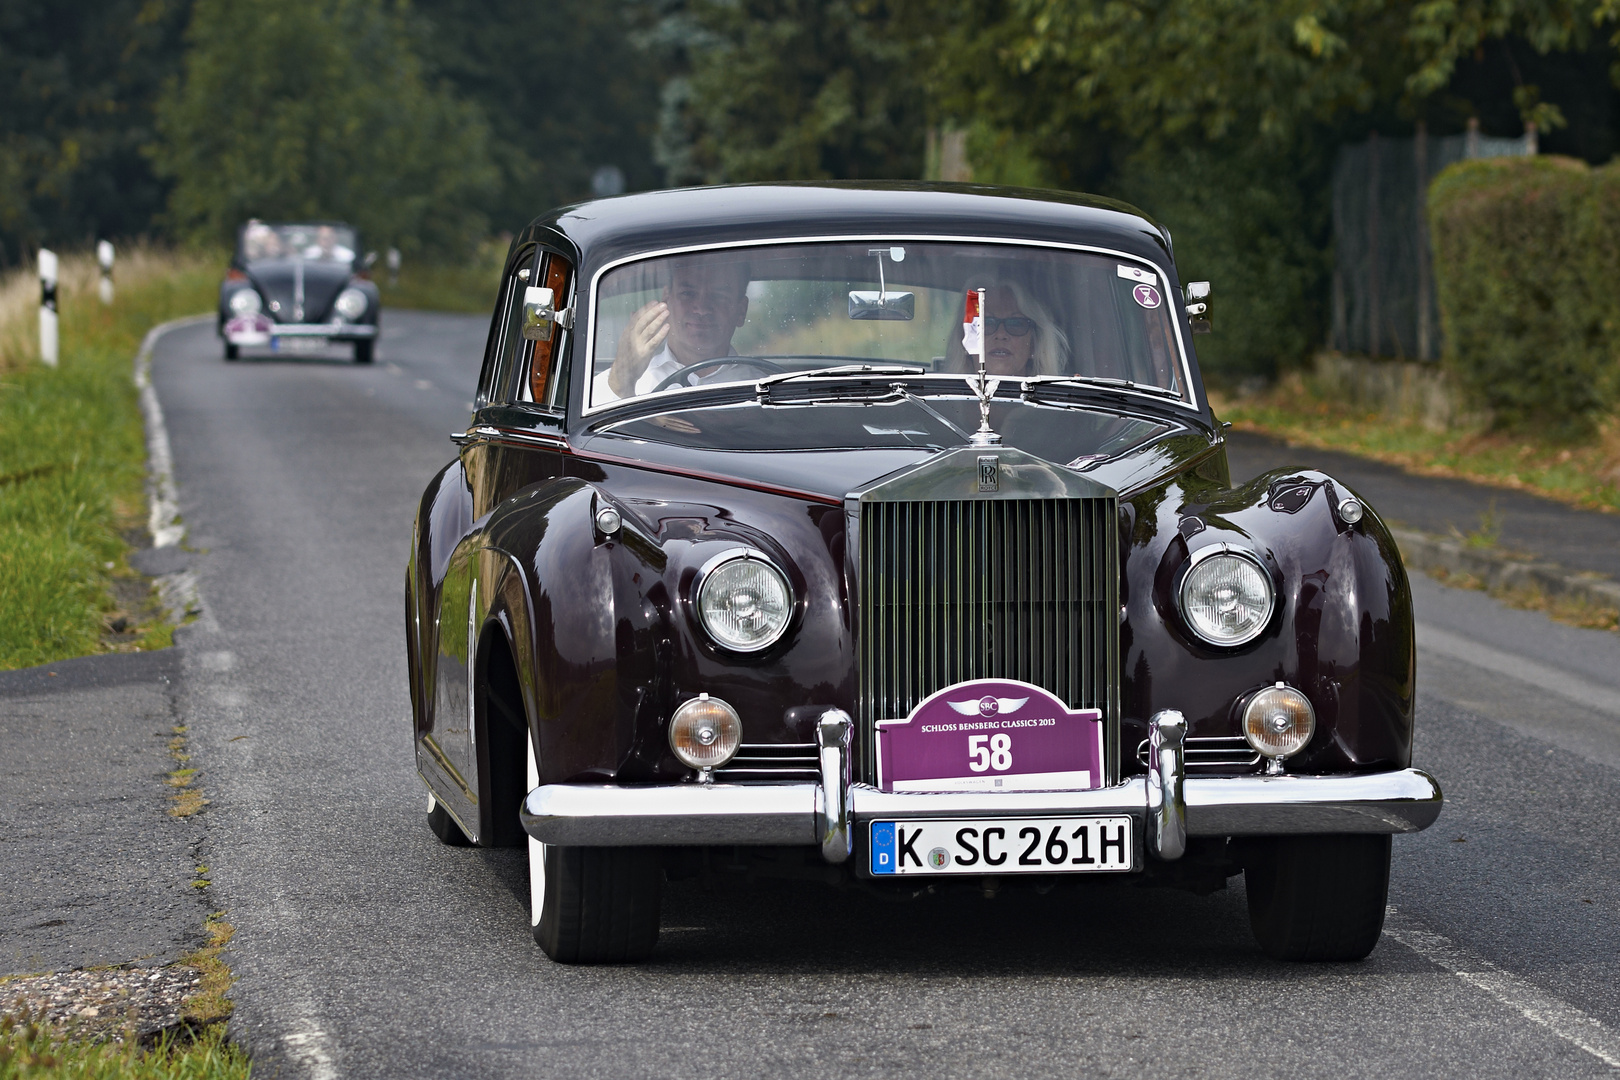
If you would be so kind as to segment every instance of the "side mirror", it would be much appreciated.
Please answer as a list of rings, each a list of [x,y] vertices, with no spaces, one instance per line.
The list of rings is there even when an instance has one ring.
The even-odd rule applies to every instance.
[[[556,310],[553,289],[529,285],[524,292],[522,334],[525,339],[533,341],[551,341],[556,326],[568,329],[573,326],[572,309]]]
[[[370,251],[365,254],[363,261],[363,267],[369,270],[377,260],[379,254],[375,251]]]
[[[848,305],[849,318],[853,320],[912,321],[915,316],[915,295],[909,292],[867,291],[849,291],[848,296]]]
[[[1185,289],[1187,302],[1186,307],[1191,332],[1195,334],[1207,334],[1213,332],[1209,314],[1209,305],[1205,302],[1210,294],[1210,283],[1206,281],[1189,282]]]

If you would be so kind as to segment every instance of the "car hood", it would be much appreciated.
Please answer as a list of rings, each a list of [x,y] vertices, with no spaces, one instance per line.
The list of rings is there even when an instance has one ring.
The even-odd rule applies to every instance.
[[[883,476],[968,443],[968,435],[978,426],[979,406],[974,399],[907,396],[878,401],[821,402],[803,406],[761,406],[752,400],[681,408],[601,423],[573,441],[578,451],[728,481],[801,492],[833,502]],[[1220,449],[1220,440],[1199,423],[1146,412],[1140,414],[1095,406],[1053,405],[1006,399],[993,402],[989,421],[1004,443],[1055,464],[1067,466],[1118,492],[1130,492]]]
[[[267,303],[273,302],[278,306],[269,313],[280,322],[301,321],[294,315],[298,280],[301,269],[303,281],[303,313],[301,322],[323,322],[329,319],[335,298],[352,276],[350,266],[314,260],[274,259],[256,261],[247,267],[248,276]]]

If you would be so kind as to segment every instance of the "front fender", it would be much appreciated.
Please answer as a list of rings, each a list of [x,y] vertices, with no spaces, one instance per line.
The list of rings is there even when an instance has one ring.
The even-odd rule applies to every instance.
[[[1396,546],[1382,520],[1368,507],[1359,524],[1343,523],[1335,507],[1350,491],[1320,471],[1277,470],[1230,490],[1184,474],[1126,504],[1128,539],[1124,549],[1125,619],[1121,639],[1125,766],[1135,768],[1133,749],[1147,734],[1147,719],[1161,709],[1178,709],[1188,718],[1190,737],[1241,735],[1240,706],[1251,691],[1279,680],[1299,688],[1311,699],[1319,722],[1312,743],[1287,762],[1290,772],[1324,772],[1403,768],[1410,764],[1415,680],[1415,648],[1410,587]],[[1175,591],[1191,553],[1221,542],[1245,547],[1259,555],[1278,589],[1277,610],[1259,639],[1237,648],[1212,647],[1191,634],[1181,617]]]

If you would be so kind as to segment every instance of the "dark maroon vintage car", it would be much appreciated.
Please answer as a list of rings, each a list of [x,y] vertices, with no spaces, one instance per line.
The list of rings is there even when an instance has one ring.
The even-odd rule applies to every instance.
[[[1357,959],[1373,949],[1384,918],[1392,835],[1426,828],[1442,807],[1436,781],[1412,767],[1414,647],[1410,592],[1395,543],[1366,502],[1319,471],[1274,472],[1233,488],[1220,424],[1205,396],[1190,335],[1209,328],[1208,284],[1179,281],[1168,232],[1132,207],[1096,198],[983,187],[901,184],[744,186],[631,195],[564,209],[533,222],[511,245],[469,429],[422,499],[407,576],[407,635],[417,766],[429,790],[429,825],[447,844],[529,845],[534,938],[562,962],[634,961],[655,948],[664,880],[736,867],[909,894],[951,883],[982,889],[1073,884],[1124,877],[1207,892],[1242,872],[1256,940],[1280,959]]]

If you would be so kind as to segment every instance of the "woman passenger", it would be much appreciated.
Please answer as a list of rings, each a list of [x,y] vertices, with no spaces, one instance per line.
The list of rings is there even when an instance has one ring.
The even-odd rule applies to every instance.
[[[1011,378],[1070,374],[1068,338],[1057,326],[1048,308],[1018,282],[969,282],[966,291],[985,288],[985,340],[987,348],[986,367],[990,376]],[[978,356],[969,356],[963,346],[960,325],[953,327],[947,346],[941,371],[969,374],[977,372]]]

